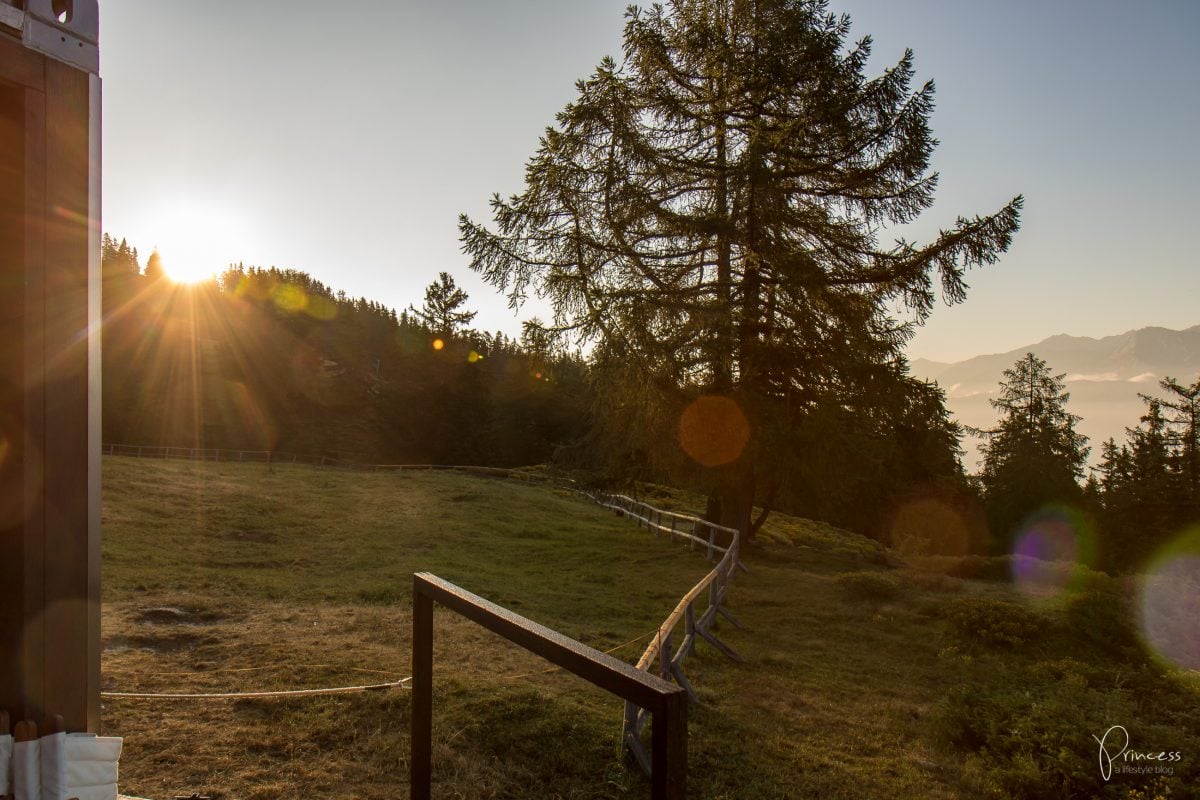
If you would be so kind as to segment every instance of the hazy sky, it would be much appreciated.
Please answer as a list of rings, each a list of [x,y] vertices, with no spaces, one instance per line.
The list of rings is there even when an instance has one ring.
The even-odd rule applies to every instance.
[[[302,269],[335,288],[403,309],[444,269],[468,289],[480,329],[519,331],[519,322],[500,297],[471,273],[457,243],[457,214],[488,220],[487,198],[521,190],[523,168],[541,133],[604,54],[620,55],[624,0],[349,0],[314,2],[303,0],[101,0],[101,72],[104,79],[104,229],[137,245],[144,258],[157,245],[166,262],[214,273],[230,261]],[[933,160],[942,177],[937,203],[914,230],[927,238],[960,215],[989,214],[1018,192],[1027,196],[1022,230],[1001,263],[971,274],[967,303],[938,310],[910,347],[910,354],[947,361],[1014,348],[1056,333],[1101,336],[1149,325],[1183,328],[1200,323],[1200,278],[1194,241],[1199,219],[1200,3],[1042,0],[835,0],[831,9],[852,15],[855,36],[874,37],[873,75],[913,48],[919,76],[938,83],[933,128],[942,143]]]

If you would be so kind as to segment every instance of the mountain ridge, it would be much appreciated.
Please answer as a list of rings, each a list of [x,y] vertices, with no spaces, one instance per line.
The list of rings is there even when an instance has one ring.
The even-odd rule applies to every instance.
[[[984,354],[956,362],[941,362],[918,358],[909,363],[912,375],[937,382],[946,392],[949,410],[961,423],[980,428],[991,428],[998,419],[988,400],[998,393],[1003,372],[1029,351],[1046,361],[1053,374],[1063,375],[1067,390],[1072,394],[1067,409],[1083,418],[1077,428],[1089,438],[1095,460],[1101,442],[1111,437],[1123,443],[1126,428],[1136,427],[1145,407],[1139,394],[1158,395],[1160,380],[1169,376],[1189,385],[1200,375],[1200,324],[1178,330],[1155,325],[1098,338],[1059,333],[1030,345],[999,353]],[[966,441],[968,470],[977,465],[976,441]]]
[[[982,372],[993,373],[992,384],[999,383],[1002,371],[1029,351],[1046,360],[1057,375],[1065,369],[1068,375],[1108,375],[1116,370],[1116,376],[1104,380],[1126,380],[1157,370],[1156,377],[1163,377],[1174,372],[1200,371],[1200,324],[1180,330],[1175,330],[1159,326],[1149,326],[1099,338],[1056,334],[1033,344],[998,353],[983,354],[955,362],[941,362],[922,358],[912,359],[911,370],[914,375],[937,381],[949,392],[951,384],[946,377],[959,381]],[[1000,370],[993,370],[996,363],[1003,364]],[[1109,367],[1103,371],[1093,369],[1101,366]],[[1182,375],[1170,375],[1182,379]]]

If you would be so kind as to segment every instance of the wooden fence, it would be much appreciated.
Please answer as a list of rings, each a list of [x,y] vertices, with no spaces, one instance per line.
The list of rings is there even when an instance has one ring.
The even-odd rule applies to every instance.
[[[683,661],[694,652],[698,636],[725,655],[740,662],[745,660],[715,635],[714,630],[719,615],[738,627],[743,626],[727,609],[727,594],[736,569],[748,571],[739,558],[740,535],[736,529],[717,525],[697,517],[665,511],[624,495],[610,494],[589,494],[594,501],[636,521],[659,536],[663,535],[688,542],[689,548],[704,547],[710,563],[718,553],[722,554],[715,567],[686,594],[660,627],[636,664],[637,669],[659,674],[664,680],[672,680],[685,690],[690,701],[696,704],[698,697],[682,669]],[[627,700],[623,720],[623,743],[648,776],[653,774],[652,762],[643,744],[642,734],[652,715],[649,711]],[[683,638],[676,643],[676,630],[683,623]],[[704,600],[708,604],[698,616],[697,605]],[[717,542],[718,533],[724,536],[724,543]]]
[[[565,486],[630,519],[658,535],[688,543],[689,549],[704,548],[707,559],[717,564],[682,598],[657,631],[636,664],[637,669],[657,675],[682,687],[693,704],[699,700],[683,669],[683,661],[694,652],[699,637],[727,656],[740,662],[745,660],[713,633],[720,616],[739,628],[743,626],[727,608],[727,595],[736,570],[749,571],[740,560],[740,535],[736,529],[719,525],[695,516],[666,511],[625,495],[583,491],[568,480]],[[562,478],[524,470],[492,467],[449,465],[366,464],[325,456],[299,455],[269,451],[107,444],[101,449],[107,455],[216,461],[257,462],[275,464],[305,464],[319,467],[376,471],[453,471],[482,476],[561,484]],[[623,720],[623,743],[648,776],[653,774],[652,761],[641,739],[652,713],[627,700]],[[683,624],[682,639],[677,630]]]
[[[103,444],[102,451],[103,455],[158,459],[172,459],[221,462],[252,462],[272,464],[294,464],[352,470],[379,471],[453,471],[492,477],[498,477],[540,482],[561,482],[561,478],[521,469],[463,465],[413,464],[373,464],[325,455],[301,454],[264,450],[205,448],[194,448],[154,445]]]
[[[645,707],[652,718],[652,746],[654,766],[651,776],[652,800],[683,800],[686,796],[687,761],[687,695],[682,688],[643,669],[636,668],[471,593],[430,573],[414,574],[413,602],[412,715],[410,797],[414,800],[427,800],[431,797],[433,637],[434,601],[452,610],[536,654],[639,707]]]

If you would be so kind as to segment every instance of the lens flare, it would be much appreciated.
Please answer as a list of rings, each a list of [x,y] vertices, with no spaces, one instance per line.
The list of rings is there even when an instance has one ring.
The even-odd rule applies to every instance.
[[[320,295],[314,294],[307,297],[304,311],[315,319],[322,321],[326,321],[334,319],[337,315],[338,311],[336,303],[329,299]]]
[[[679,439],[682,449],[691,459],[705,467],[715,467],[731,463],[741,456],[749,440],[750,434],[750,425],[740,406],[731,398],[706,394],[696,399],[683,411],[679,425]]]
[[[968,553],[971,539],[969,525],[961,512],[939,497],[923,496],[907,501],[896,510],[891,519],[889,532],[892,549],[903,557],[942,555],[947,556],[962,556]]]
[[[1192,670],[1200,670],[1200,526],[1184,534],[1161,551],[1141,580],[1139,595],[1139,621],[1143,640],[1154,654],[1175,666]]]
[[[435,338],[432,343],[432,346],[435,351],[441,351],[445,346],[445,342],[440,338]]]
[[[1036,598],[1056,598],[1066,593],[1083,573],[1079,566],[1089,564],[1093,561],[1092,534],[1090,526],[1083,516],[1070,508],[1054,506],[1041,509],[1026,519],[1015,541],[1012,563],[1013,577],[1016,588],[1027,595]]]
[[[482,357],[477,351],[471,350],[466,358],[469,363],[475,363],[479,361]]]
[[[300,287],[281,283],[275,287],[272,293],[272,299],[276,306],[282,310],[293,313],[302,311],[306,308],[308,301],[307,295]]]

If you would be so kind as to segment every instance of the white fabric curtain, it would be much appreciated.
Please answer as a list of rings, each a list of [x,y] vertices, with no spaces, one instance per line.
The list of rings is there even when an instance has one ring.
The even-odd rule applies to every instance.
[[[60,732],[25,741],[15,741],[13,735],[0,735],[0,798],[12,794],[15,800],[117,800],[118,763],[122,748],[122,739],[117,737],[100,737],[89,734],[68,734]]]

